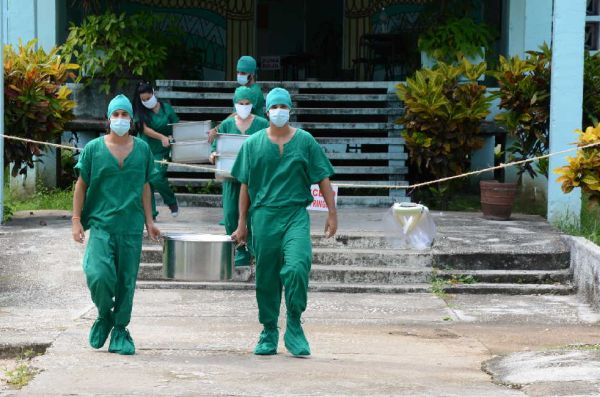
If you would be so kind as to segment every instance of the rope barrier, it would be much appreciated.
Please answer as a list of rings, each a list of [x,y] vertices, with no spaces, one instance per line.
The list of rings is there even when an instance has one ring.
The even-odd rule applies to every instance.
[[[342,182],[332,182],[335,186],[347,188],[368,188],[391,189],[415,189],[421,187],[466,177],[519,165],[575,151],[593,147],[600,146],[600,142],[596,142],[591,144],[571,148],[527,159],[501,164],[497,166],[490,167],[457,175],[420,183],[409,185],[402,185],[394,184],[384,185],[356,184],[346,184]],[[45,142],[44,142],[8,135],[0,134],[0,136],[8,139],[69,150],[78,151],[83,150],[77,147]],[[229,172],[214,167],[183,163],[171,162],[164,160],[154,160],[158,164],[178,166],[207,171],[208,172]]]

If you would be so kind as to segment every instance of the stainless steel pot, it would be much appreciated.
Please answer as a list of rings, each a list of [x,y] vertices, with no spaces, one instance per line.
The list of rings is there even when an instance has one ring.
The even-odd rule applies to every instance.
[[[163,272],[166,278],[190,281],[223,281],[232,279],[234,261],[234,243],[229,236],[202,234],[168,234],[164,236],[163,257]]]

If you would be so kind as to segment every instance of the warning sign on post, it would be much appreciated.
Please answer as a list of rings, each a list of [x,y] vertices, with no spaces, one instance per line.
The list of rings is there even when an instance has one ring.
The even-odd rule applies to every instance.
[[[327,205],[318,185],[311,185],[311,193],[314,199],[312,203],[306,208],[314,211],[328,211]],[[332,184],[332,189],[334,192],[334,201],[337,208],[338,186]]]

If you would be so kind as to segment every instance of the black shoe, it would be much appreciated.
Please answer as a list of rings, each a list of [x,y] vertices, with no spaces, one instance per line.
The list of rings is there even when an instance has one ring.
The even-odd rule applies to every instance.
[[[171,212],[172,217],[177,217],[178,215],[178,204],[176,203],[172,205],[169,205],[169,208]]]

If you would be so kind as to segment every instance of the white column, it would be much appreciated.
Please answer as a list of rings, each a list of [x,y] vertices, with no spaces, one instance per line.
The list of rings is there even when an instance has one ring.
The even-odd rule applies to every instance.
[[[4,206],[4,156],[4,138],[0,136],[0,224],[3,224]],[[4,37],[4,33],[5,23],[4,19],[5,15],[4,4],[4,0],[0,0],[0,59],[3,59]],[[3,115],[0,118],[0,133],[4,134],[4,95],[0,95],[0,113]],[[0,73],[0,92],[4,93],[4,81],[3,77],[4,73]]]
[[[554,0],[553,33],[552,48],[553,54],[552,61],[550,119],[550,152],[556,152],[575,146],[571,143],[577,139],[574,130],[582,127],[583,77],[584,47],[584,34],[586,10],[586,0]],[[550,158],[548,188],[548,220],[552,222],[560,221],[574,223],[579,223],[581,205],[581,193],[578,188],[568,194],[563,193],[553,170],[566,164],[566,154]]]

